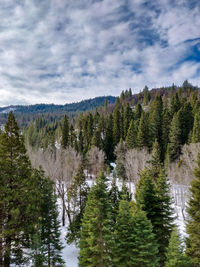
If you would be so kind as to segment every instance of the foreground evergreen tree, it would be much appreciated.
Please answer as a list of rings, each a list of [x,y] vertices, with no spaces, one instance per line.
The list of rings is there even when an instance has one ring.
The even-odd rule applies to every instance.
[[[22,136],[19,133],[19,128],[12,112],[8,115],[8,120],[5,126],[5,130],[0,137],[0,262],[2,262],[4,267],[9,267],[12,262],[20,264],[27,259],[23,254],[23,249],[29,246],[29,237],[35,230],[35,226],[37,223],[37,219],[39,215],[39,203],[40,193],[38,187],[38,180],[33,176],[31,165],[27,156]]]
[[[37,233],[33,237],[33,242],[32,246],[34,254],[34,266],[49,266],[47,267],[56,266],[63,266],[64,262],[61,255],[63,247],[60,238],[61,232],[60,228],[60,224],[58,220],[58,213],[56,201],[56,197],[53,190],[53,183],[49,179],[44,176],[44,172],[40,169],[39,171],[35,170],[35,175],[40,179],[41,203],[40,221],[37,227]]]
[[[113,259],[113,262],[114,266],[127,267],[132,266],[132,261],[133,253],[132,251],[134,242],[132,233],[133,231],[132,222],[132,218],[130,210],[130,206],[129,201],[125,200],[127,199],[123,199],[120,201],[119,208],[117,218],[115,226],[114,237]]]
[[[189,259],[184,254],[184,249],[179,232],[178,231],[177,227],[175,227],[171,234],[169,245],[166,252],[166,258],[165,267],[189,267]]]
[[[191,197],[189,201],[188,213],[189,217],[189,218],[186,229],[189,236],[187,242],[187,249],[186,251],[188,256],[190,257],[192,265],[193,266],[195,267],[200,266],[200,154],[198,154],[198,158],[197,161],[198,165],[196,169],[195,167],[194,174],[196,178],[191,183],[191,187],[190,189],[191,193]]]
[[[69,188],[68,195],[69,210],[67,211],[70,213],[70,217],[71,219],[69,224],[68,231],[66,238],[68,243],[71,243],[78,240],[80,237],[80,232],[81,224],[85,207],[89,190],[89,188],[87,184],[86,183],[86,177],[85,177],[83,164],[81,164],[78,169],[76,174],[73,180],[71,187]]]
[[[165,251],[169,241],[170,236],[173,226],[173,211],[171,207],[171,202],[169,192],[169,187],[166,180],[166,176],[162,168],[157,177],[152,175],[156,173],[151,169],[145,169],[142,173],[138,186],[136,193],[136,203],[140,208],[146,212],[147,218],[151,221],[153,228],[153,232],[155,235],[158,244],[158,248],[159,252],[158,255],[161,266],[163,266],[165,259]]]
[[[156,236],[153,234],[153,230],[152,225],[150,220],[148,220],[145,212],[140,210],[141,209],[136,209],[136,211],[134,212],[132,221],[133,225],[133,233],[134,247],[132,253],[132,265],[129,266],[137,267],[139,266],[154,267],[159,266],[158,247],[156,240]]]
[[[124,267],[151,266],[153,267],[158,266],[158,262],[157,255],[158,251],[157,246],[154,235],[152,232],[152,227],[151,223],[147,218],[144,211],[137,209],[132,215],[129,201],[125,199],[121,199],[119,206],[119,212],[117,218],[114,235],[114,242],[115,240],[113,251],[113,265],[117,267]]]
[[[110,230],[111,228],[111,210],[110,203],[108,195],[106,183],[106,178],[102,172],[97,179],[97,183],[91,188],[89,193],[83,218],[81,232],[81,236],[79,244],[80,249],[79,258],[79,264],[81,267],[90,266],[98,267],[103,266],[111,266],[111,250],[112,234]]]

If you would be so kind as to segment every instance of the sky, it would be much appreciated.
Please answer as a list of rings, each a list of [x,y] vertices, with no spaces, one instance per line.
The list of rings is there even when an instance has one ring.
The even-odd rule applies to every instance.
[[[185,79],[194,85],[200,85],[200,0],[194,0],[102,0],[0,0],[0,106],[5,106],[13,104],[24,104],[47,103],[63,104],[104,95],[119,95],[121,91],[131,88],[134,93],[141,91],[146,84],[149,89],[162,86],[168,86],[174,84],[181,85]]]

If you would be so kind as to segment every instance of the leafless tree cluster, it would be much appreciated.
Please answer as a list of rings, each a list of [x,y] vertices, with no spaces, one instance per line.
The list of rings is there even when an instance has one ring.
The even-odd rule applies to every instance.
[[[99,171],[103,169],[105,160],[105,153],[101,150],[98,148],[94,146],[89,151],[87,156],[88,162],[88,171],[91,177],[95,177],[96,178]]]
[[[139,179],[141,170],[146,166],[148,161],[151,159],[151,155],[148,151],[146,148],[140,150],[136,149],[132,149],[127,151],[125,157],[125,165],[126,175],[128,179],[129,183],[132,182],[134,183],[135,187],[137,186]]]
[[[66,149],[48,149],[44,151],[43,149],[37,150],[32,150],[29,146],[28,153],[30,157],[33,166],[37,168],[41,165],[47,175],[54,181],[55,188],[58,194],[62,201],[62,222],[65,226],[65,213],[67,212],[68,218],[70,222],[70,206],[69,208],[70,203],[67,203],[67,194],[70,187],[72,183],[74,177],[81,162],[81,155],[76,152],[74,148],[69,147]]]

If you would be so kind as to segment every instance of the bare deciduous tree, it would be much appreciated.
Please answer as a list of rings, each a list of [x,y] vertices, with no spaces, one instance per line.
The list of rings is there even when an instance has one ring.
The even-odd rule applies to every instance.
[[[125,166],[126,174],[129,184],[129,189],[130,193],[134,193],[132,192],[131,191],[131,182],[133,182],[135,186],[136,187],[138,183],[141,170],[146,166],[148,160],[149,161],[151,158],[151,156],[147,149],[144,149],[146,148],[140,150],[136,149],[132,149],[127,151],[125,157]]]
[[[104,167],[105,157],[105,153],[101,150],[95,146],[91,148],[88,153],[88,159],[89,169],[89,173],[95,177],[96,178],[99,171]]]

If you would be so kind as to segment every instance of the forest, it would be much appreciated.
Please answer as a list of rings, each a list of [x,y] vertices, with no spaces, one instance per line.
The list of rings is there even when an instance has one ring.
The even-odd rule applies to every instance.
[[[29,119],[22,124],[22,113],[10,112],[0,133],[0,266],[6,267],[13,266],[69,266],[66,258],[64,259],[62,251],[66,244],[75,244],[78,249],[78,266],[111,267],[146,267],[200,266],[200,155],[198,150],[200,141],[200,90],[186,81],[181,85],[149,90],[147,86],[138,94],[133,94],[131,89],[125,90],[115,99],[115,103],[105,96],[103,105],[88,106],[82,113],[72,114],[66,110],[57,116],[48,117],[44,113],[37,116],[29,114]],[[185,172],[184,182],[188,187],[187,209],[183,211],[185,217],[186,233],[182,234],[176,222],[175,206],[171,191],[172,185],[180,183],[173,174],[168,175],[174,165],[179,172],[182,167]],[[196,158],[191,162],[192,174],[186,172],[188,163],[185,156],[186,147],[194,148]],[[65,240],[61,242],[62,229],[66,230]],[[190,152],[188,160],[192,157]]]

